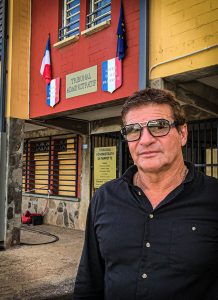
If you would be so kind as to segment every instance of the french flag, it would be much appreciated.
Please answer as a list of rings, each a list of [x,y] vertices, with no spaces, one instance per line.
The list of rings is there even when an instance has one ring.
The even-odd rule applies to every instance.
[[[51,70],[50,53],[50,37],[49,35],[46,45],[46,47],[43,59],[42,60],[40,71],[41,76],[42,75],[46,82],[46,84],[50,83],[51,79]]]
[[[118,59],[118,57],[102,62],[102,90],[105,91],[112,93],[118,88],[122,85],[122,61]]]

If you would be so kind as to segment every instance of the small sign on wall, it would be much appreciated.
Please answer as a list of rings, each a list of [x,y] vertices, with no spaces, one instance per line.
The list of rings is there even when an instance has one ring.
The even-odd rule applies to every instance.
[[[116,146],[112,146],[110,147],[99,147],[94,149],[94,188],[99,188],[100,186],[108,181],[116,178]]]
[[[91,67],[77,72],[66,75],[66,99],[89,93],[96,92],[97,90],[97,65],[92,67]]]

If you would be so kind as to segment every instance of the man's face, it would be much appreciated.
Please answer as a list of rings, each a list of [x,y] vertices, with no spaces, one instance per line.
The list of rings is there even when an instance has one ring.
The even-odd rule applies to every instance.
[[[160,137],[154,137],[151,135],[146,127],[144,127],[141,134],[141,138],[137,141],[132,142],[128,142],[129,149],[134,162],[138,168],[146,172],[158,173],[158,172],[174,168],[183,160],[181,147],[185,145],[187,140],[187,125],[182,125],[179,132],[175,127],[172,127],[167,135]],[[165,104],[157,105],[159,104],[149,104],[131,109],[126,115],[125,120],[125,124],[143,123],[152,120],[161,119],[165,119],[171,122],[175,121],[173,118],[171,108],[169,105]]]

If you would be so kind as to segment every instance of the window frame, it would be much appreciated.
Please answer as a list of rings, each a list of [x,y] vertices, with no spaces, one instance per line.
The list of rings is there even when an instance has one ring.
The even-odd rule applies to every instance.
[[[89,29],[94,28],[92,27],[98,26],[107,21],[109,22],[111,19],[111,0],[109,0],[109,2],[102,6],[98,6],[98,4],[102,4],[100,3],[106,0],[90,0],[89,5],[89,14],[87,14],[86,19],[86,28]],[[95,17],[95,14],[101,12],[101,10],[106,9],[108,8],[106,7],[110,7],[110,10],[105,13],[98,15],[100,16]],[[103,20],[99,22],[102,18]],[[92,18],[91,19],[91,20],[88,19]],[[107,17],[108,15],[108,19]]]
[[[80,0],[79,0],[79,4],[77,4],[69,9],[68,9],[67,5],[71,4],[72,3],[77,0],[61,0],[62,2],[62,26],[63,27],[59,28],[59,32],[58,37],[59,37],[59,41],[64,41],[70,38],[72,38],[78,36],[79,36],[80,32]],[[77,8],[78,7],[79,7],[79,11],[72,15],[68,16],[67,15],[68,12],[73,10]],[[75,20],[70,23],[68,23],[68,19],[69,19],[76,16],[79,15],[79,18]],[[68,26],[69,27],[75,24],[78,23],[78,26],[74,29],[72,29],[68,30]]]
[[[79,135],[72,134],[64,135],[49,136],[41,138],[30,138],[25,140],[25,145],[23,155],[23,194],[27,196],[29,195],[34,196],[54,198],[62,198],[70,200],[78,200],[80,188],[79,178],[80,174],[79,161]],[[48,147],[43,146],[43,143],[48,145]],[[41,152],[39,149],[42,144]],[[36,164],[41,161],[42,164]],[[39,148],[36,148],[37,144]],[[41,166],[45,167],[40,168]]]

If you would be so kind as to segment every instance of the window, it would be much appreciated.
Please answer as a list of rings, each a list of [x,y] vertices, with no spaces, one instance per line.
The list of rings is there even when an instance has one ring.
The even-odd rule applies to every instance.
[[[90,12],[87,16],[87,28],[90,28],[99,24],[103,22],[111,19],[111,0],[91,0],[90,3]]]
[[[26,140],[25,143],[23,159],[23,192],[31,194],[42,194],[52,196],[78,197],[78,136],[58,136],[56,137],[52,137],[41,139],[34,139]]]
[[[80,0],[63,0],[62,17],[62,28],[59,29],[59,40],[63,40],[67,38],[72,36],[79,35],[80,17]]]

